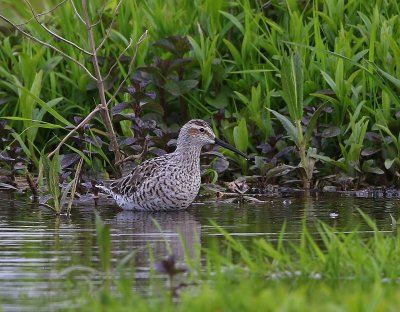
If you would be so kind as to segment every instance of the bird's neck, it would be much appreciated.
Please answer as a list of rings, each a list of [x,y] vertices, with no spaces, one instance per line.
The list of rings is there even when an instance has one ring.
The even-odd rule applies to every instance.
[[[180,146],[178,145],[174,153],[178,159],[182,164],[186,163],[190,163],[196,166],[199,166],[200,162],[201,147],[195,146]]]

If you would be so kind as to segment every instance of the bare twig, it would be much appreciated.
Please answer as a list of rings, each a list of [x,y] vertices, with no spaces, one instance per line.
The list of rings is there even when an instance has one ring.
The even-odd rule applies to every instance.
[[[123,0],[119,0],[119,1],[114,12],[111,22],[108,28],[104,37],[97,48],[96,47],[96,52],[99,51],[104,44],[107,40],[110,34],[114,23],[117,16],[119,12],[119,10]],[[94,27],[94,25],[90,26],[93,27]]]
[[[52,152],[48,154],[48,157],[51,158],[55,153],[59,151],[61,147],[76,131],[84,126],[92,119],[95,114],[101,110],[100,106],[98,105],[74,128],[63,138],[57,146]]]
[[[75,5],[73,1],[73,0],[70,1],[70,2],[76,15],[80,20],[82,23],[86,25],[84,20],[77,10]]]
[[[93,30],[91,26],[89,16],[87,4],[87,0],[82,0],[82,5],[84,16],[84,18],[87,29],[90,47],[93,54],[92,57],[92,61],[96,77],[97,85],[99,93],[100,98],[100,102],[99,107],[101,108],[100,112],[108,134],[110,140],[110,144],[115,156],[115,162],[121,161],[122,157],[117,141],[115,132],[112,123],[111,118],[107,106],[107,101],[105,95],[105,88],[104,83],[99,65],[97,56],[97,52],[94,39]],[[120,176],[120,169],[117,165],[117,172]]]
[[[107,74],[103,79],[103,81],[106,81],[115,67],[116,65],[117,67],[118,63],[119,60],[131,46],[132,44],[132,39],[130,39],[128,46],[122,51],[114,63],[110,68]]]
[[[114,100],[120,91],[122,87],[125,83],[128,78],[129,78],[132,71],[133,64],[136,59],[136,56],[138,51],[138,47],[145,39],[147,37],[148,31],[146,30],[141,36],[136,44],[136,48],[133,56],[130,62],[128,67],[128,71],[125,77],[121,83],[119,85],[114,93],[108,101],[107,104],[107,106]]]
[[[53,12],[62,5],[69,0],[63,0],[63,1],[57,4],[56,6],[49,10],[48,11],[37,14],[36,16],[39,17],[46,15]],[[20,27],[21,27],[26,25],[36,18],[33,17],[31,18],[25,22],[20,24],[15,24]]]
[[[37,182],[34,182],[29,172],[27,170],[26,172],[26,178],[31,191],[34,198],[38,198],[39,196],[38,190],[38,186]]]
[[[30,10],[34,18],[39,25],[46,31],[50,34],[55,37],[61,41],[70,45],[74,47],[80,51],[86,54],[91,56],[93,55],[91,52],[87,51],[79,46],[73,42],[72,42],[57,34],[48,28],[43,24],[40,22],[29,0],[24,0],[29,7]]]
[[[73,62],[82,68],[93,80],[97,81],[96,77],[80,62],[62,51],[50,44],[35,37],[22,29],[10,20],[1,14],[0,13],[0,18],[13,27],[18,31],[32,40],[45,46],[55,51],[66,58]]]

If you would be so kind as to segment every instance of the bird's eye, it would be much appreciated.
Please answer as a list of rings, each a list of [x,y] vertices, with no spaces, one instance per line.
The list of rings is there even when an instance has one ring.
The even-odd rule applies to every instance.
[[[205,130],[204,128],[200,128],[199,131],[203,133]]]

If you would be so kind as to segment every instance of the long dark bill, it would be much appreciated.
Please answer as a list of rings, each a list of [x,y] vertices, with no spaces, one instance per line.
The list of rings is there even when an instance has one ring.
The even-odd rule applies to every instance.
[[[240,155],[246,159],[247,160],[249,160],[248,156],[239,150],[227,143],[217,138],[214,139],[215,143],[216,144],[220,146],[228,149]]]

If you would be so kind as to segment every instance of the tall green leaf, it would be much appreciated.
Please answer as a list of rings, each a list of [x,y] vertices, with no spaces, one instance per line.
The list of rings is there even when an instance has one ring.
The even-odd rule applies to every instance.
[[[234,127],[233,134],[235,146],[240,150],[245,152],[247,150],[249,137],[248,138],[247,124],[245,118],[243,118],[239,121],[238,125]]]
[[[281,73],[282,87],[282,94],[285,101],[287,103],[290,116],[294,121],[300,121],[303,115],[303,74],[300,55],[297,51],[296,53],[290,56],[283,56],[282,63]]]

